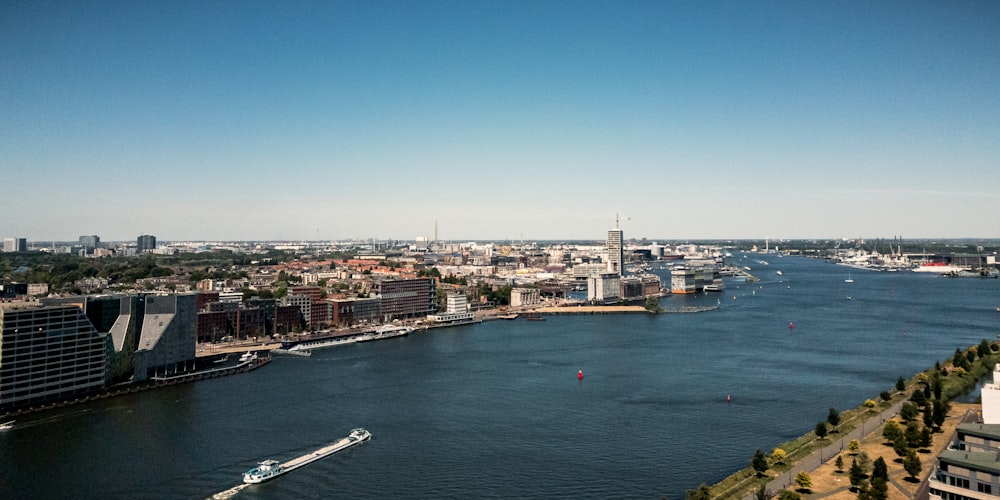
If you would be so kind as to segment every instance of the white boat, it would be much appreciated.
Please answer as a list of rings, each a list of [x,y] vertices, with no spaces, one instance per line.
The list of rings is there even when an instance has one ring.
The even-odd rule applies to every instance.
[[[776,274],[780,276],[783,275],[782,271],[778,270],[777,272],[776,270]]]
[[[255,360],[257,357],[256,353],[252,352],[253,351],[248,351],[248,352],[242,355],[239,359],[239,363],[242,364]]]
[[[261,483],[298,468],[370,439],[371,435],[368,431],[362,428],[357,428],[352,430],[348,436],[317,450],[284,463],[271,459],[260,462],[257,467],[251,469],[243,474],[243,482],[249,484]]]
[[[11,421],[0,424],[0,431],[4,431],[12,429],[15,422],[16,421]]]
[[[846,284],[847,283],[853,283],[854,281],[852,278],[850,272],[848,278],[844,280]]]
[[[342,336],[302,342],[292,346],[287,349],[289,351],[297,351],[319,349],[338,345],[354,343],[360,341],[363,335],[344,335]]]
[[[361,342],[369,341],[407,335],[414,329],[406,326],[389,325],[385,325],[372,332],[368,332],[360,338]]]

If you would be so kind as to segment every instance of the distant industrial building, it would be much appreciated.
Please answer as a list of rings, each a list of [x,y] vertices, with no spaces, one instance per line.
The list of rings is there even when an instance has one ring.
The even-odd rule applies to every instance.
[[[156,249],[156,237],[152,235],[145,234],[138,237],[137,240],[137,253],[150,252]]]
[[[4,244],[3,249],[5,253],[23,253],[27,252],[27,242],[25,238],[4,238]]]
[[[95,235],[91,235],[87,236],[79,236],[79,243],[88,254],[93,253],[93,250],[97,249],[100,244],[100,240],[99,236]]]

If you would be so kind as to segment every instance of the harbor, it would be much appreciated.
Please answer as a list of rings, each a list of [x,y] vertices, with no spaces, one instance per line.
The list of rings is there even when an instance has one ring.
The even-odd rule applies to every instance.
[[[262,458],[296,457],[310,451],[302,445],[329,443],[331,429],[348,429],[362,421],[379,445],[318,461],[278,480],[241,488],[233,498],[323,497],[368,498],[678,498],[701,483],[712,484],[747,466],[756,449],[769,450],[814,428],[831,407],[852,408],[892,387],[898,377],[909,377],[998,332],[998,280],[950,280],[921,274],[854,271],[855,283],[845,283],[845,268],[817,259],[783,257],[781,283],[773,275],[752,285],[727,281],[721,309],[705,314],[546,315],[546,322],[495,321],[316,351],[310,357],[274,356],[263,370],[103,399],[19,417],[13,429],[0,434],[0,460],[19,465],[0,486],[0,498],[64,498],[95,490],[109,497],[149,497],[149,484],[157,484],[156,497],[203,498],[231,487],[238,476]],[[715,306],[719,293],[664,297],[663,307]],[[169,455],[185,463],[185,474],[154,465]],[[35,481],[37,470],[50,470],[60,481]],[[95,456],[102,456],[102,470],[78,467]]]

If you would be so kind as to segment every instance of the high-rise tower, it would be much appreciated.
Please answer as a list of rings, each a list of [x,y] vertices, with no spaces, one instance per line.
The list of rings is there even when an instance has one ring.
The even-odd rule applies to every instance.
[[[608,257],[607,268],[609,272],[617,273],[620,277],[623,273],[624,254],[623,249],[623,232],[619,227],[619,222],[616,215],[616,228],[608,231],[606,249]]]

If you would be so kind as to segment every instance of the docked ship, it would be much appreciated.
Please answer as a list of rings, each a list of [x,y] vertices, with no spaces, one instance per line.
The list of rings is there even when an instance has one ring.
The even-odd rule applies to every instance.
[[[359,340],[363,342],[407,335],[414,330],[412,328],[404,326],[391,325],[388,325],[377,328],[376,330],[363,334]]]
[[[926,261],[928,262],[923,262],[917,267],[912,269],[913,272],[921,272],[941,274],[955,274],[967,269],[944,262]]]
[[[261,483],[331,455],[335,453],[370,439],[371,435],[368,431],[362,428],[356,428],[347,436],[327,446],[284,463],[271,459],[260,462],[257,467],[249,470],[243,474],[243,482],[249,484]]]

